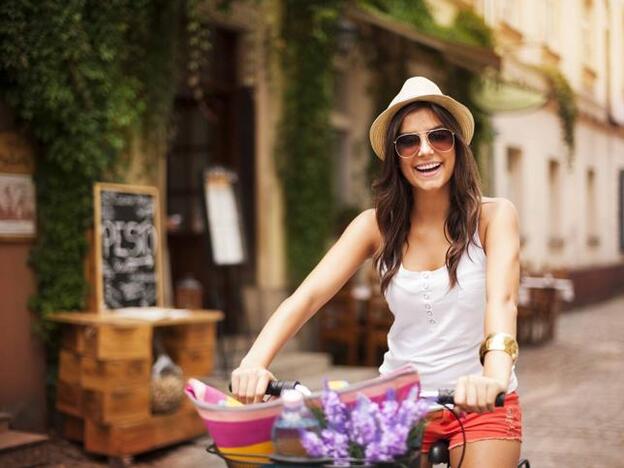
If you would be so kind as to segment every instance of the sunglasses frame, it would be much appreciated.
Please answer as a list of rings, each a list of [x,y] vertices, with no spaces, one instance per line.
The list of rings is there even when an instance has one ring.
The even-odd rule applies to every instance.
[[[400,134],[393,142],[394,149],[397,156],[403,159],[409,159],[413,157],[419,153],[422,147],[422,143],[423,137],[427,140],[427,144],[436,151],[444,153],[451,151],[455,145],[455,132],[449,129],[442,127],[436,128],[423,132],[411,132]],[[397,146],[397,141],[404,136],[408,136],[411,135],[415,135],[420,137],[421,143],[418,150],[412,154],[408,156],[401,156],[398,151]],[[436,131],[441,131],[439,130],[444,130],[449,132],[452,136],[452,143],[451,147],[447,150],[441,150],[437,149],[434,145],[432,145],[429,139],[429,134]]]

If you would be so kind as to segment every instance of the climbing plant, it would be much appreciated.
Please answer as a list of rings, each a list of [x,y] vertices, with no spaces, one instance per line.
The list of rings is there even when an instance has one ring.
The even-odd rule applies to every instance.
[[[84,0],[7,0],[0,3],[0,90],[2,95],[37,144],[35,177],[38,214],[38,235],[31,257],[37,283],[37,291],[29,305],[44,320],[50,312],[83,309],[88,289],[84,273],[83,261],[87,248],[87,233],[92,221],[92,185],[96,181],[114,177],[115,162],[127,145],[130,135],[139,132],[161,132],[166,123],[173,95],[174,56],[179,19],[184,10],[184,2],[163,0],[113,0],[104,2]],[[39,328],[45,338],[52,339],[50,322],[40,320]]]
[[[280,177],[284,192],[288,268],[290,281],[294,284],[304,278],[321,256],[326,247],[326,242],[332,230],[331,218],[333,202],[331,187],[331,161],[329,151],[331,147],[331,129],[329,121],[333,70],[332,61],[337,22],[339,18],[343,0],[283,0],[280,37],[283,48],[280,55],[284,79],[283,104],[280,128],[277,139],[276,154]]]
[[[541,70],[547,78],[551,88],[551,94],[557,105],[557,110],[560,121],[564,141],[568,150],[568,162],[572,165],[575,145],[575,126],[578,115],[578,110],[575,93],[564,75],[556,67],[543,67]]]

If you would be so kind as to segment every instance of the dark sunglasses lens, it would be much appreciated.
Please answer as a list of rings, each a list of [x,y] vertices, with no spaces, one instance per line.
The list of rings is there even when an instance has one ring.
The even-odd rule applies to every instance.
[[[449,130],[445,129],[440,129],[432,131],[428,135],[428,139],[431,146],[437,150],[442,151],[449,151],[453,147],[454,141],[454,137],[453,133]]]
[[[404,135],[399,137],[396,141],[395,147],[397,152],[400,157],[410,157],[419,151],[421,141],[419,135]]]

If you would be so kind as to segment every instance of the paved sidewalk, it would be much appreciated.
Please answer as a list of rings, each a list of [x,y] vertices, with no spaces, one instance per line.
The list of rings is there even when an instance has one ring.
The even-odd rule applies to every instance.
[[[522,348],[517,368],[520,384],[519,391],[524,414],[524,433],[523,456],[529,458],[532,468],[590,467],[595,468],[624,467],[624,395],[624,296],[586,308],[567,312],[559,318],[556,340],[546,345]],[[226,464],[206,453],[207,437],[135,458],[135,467],[186,468],[196,467],[221,468]],[[48,466],[77,466],[98,468],[106,466],[104,458],[86,456],[77,445],[63,442],[59,446],[67,453],[63,458],[67,462]],[[368,377],[362,374],[348,380],[355,381]]]
[[[624,338],[624,296],[601,304],[568,312],[561,316],[558,323],[557,336],[553,342],[544,346],[522,348],[517,368],[520,384],[519,391],[524,414],[524,436],[523,453],[535,468],[584,467],[601,468],[624,467]]]

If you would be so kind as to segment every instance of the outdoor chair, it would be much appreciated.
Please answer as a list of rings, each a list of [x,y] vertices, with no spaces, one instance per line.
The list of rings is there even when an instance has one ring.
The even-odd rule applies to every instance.
[[[335,351],[336,345],[345,351],[345,361],[347,365],[354,366],[359,365],[359,350],[362,332],[358,310],[358,302],[351,293],[350,288],[346,286],[330,301],[323,307],[319,313],[319,334],[322,350],[327,351]]]
[[[366,316],[366,320],[364,325],[366,346],[365,359],[367,366],[376,366],[380,365],[379,358],[379,350],[387,350],[387,335],[393,321],[393,316],[384,298],[381,294],[373,294],[368,302]]]

